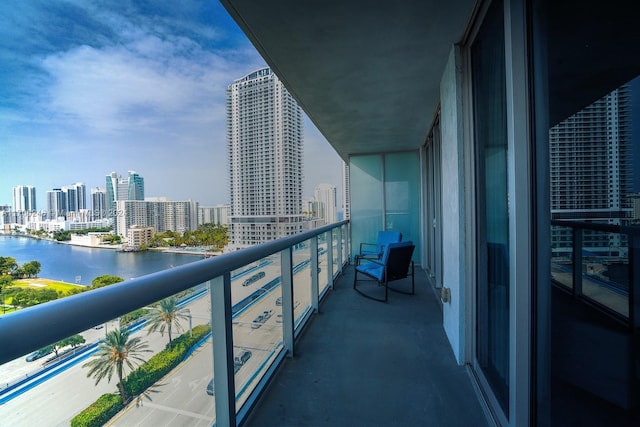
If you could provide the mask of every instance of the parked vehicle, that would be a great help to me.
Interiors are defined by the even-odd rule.
[[[215,389],[213,377],[208,384],[206,390],[207,394],[212,395],[216,394],[215,393]]]
[[[53,349],[51,348],[42,348],[28,355],[25,360],[28,362],[31,362],[41,358],[51,353],[52,353]]]
[[[248,278],[243,282],[242,286],[248,286],[252,284],[258,280],[266,276],[266,273],[262,271],[255,274]]]

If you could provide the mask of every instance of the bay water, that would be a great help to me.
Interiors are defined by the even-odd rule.
[[[41,265],[41,271],[38,276],[44,278],[85,285],[90,285],[92,280],[96,277],[107,274],[121,277],[126,280],[203,259],[202,255],[180,254],[150,251],[134,253],[130,252],[121,252],[111,249],[82,247],[25,237],[0,235],[0,256],[15,258],[19,265],[31,261],[38,261]]]

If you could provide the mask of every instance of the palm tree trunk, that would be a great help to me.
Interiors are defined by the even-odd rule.
[[[117,372],[119,381],[118,384],[118,388],[120,392],[122,402],[125,403],[128,401],[128,398],[125,391],[123,381],[123,364],[122,362],[117,365]]]

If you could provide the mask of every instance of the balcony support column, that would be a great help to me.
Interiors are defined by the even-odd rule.
[[[281,276],[283,328],[283,340],[284,346],[287,351],[287,357],[294,357],[294,332],[293,291],[292,251],[290,247],[280,252],[281,258]]]
[[[232,319],[231,290],[231,280],[230,271],[209,281],[211,309],[212,342],[213,350],[213,366],[215,393],[216,426],[236,426],[235,385],[233,358],[233,342]]]

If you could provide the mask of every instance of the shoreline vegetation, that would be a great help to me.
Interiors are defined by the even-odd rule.
[[[15,238],[28,238],[38,240],[46,241],[54,243],[79,247],[113,250],[130,253],[136,253],[144,251],[128,251],[124,249],[127,245],[121,244],[114,245],[108,244],[102,244],[94,245],[73,243],[69,241],[60,241],[50,238],[25,234],[5,233],[0,231],[0,236]],[[185,247],[171,247],[149,248],[146,250],[150,251],[200,256],[206,258],[219,255],[223,252],[220,251],[204,250],[200,247],[190,246]]]

